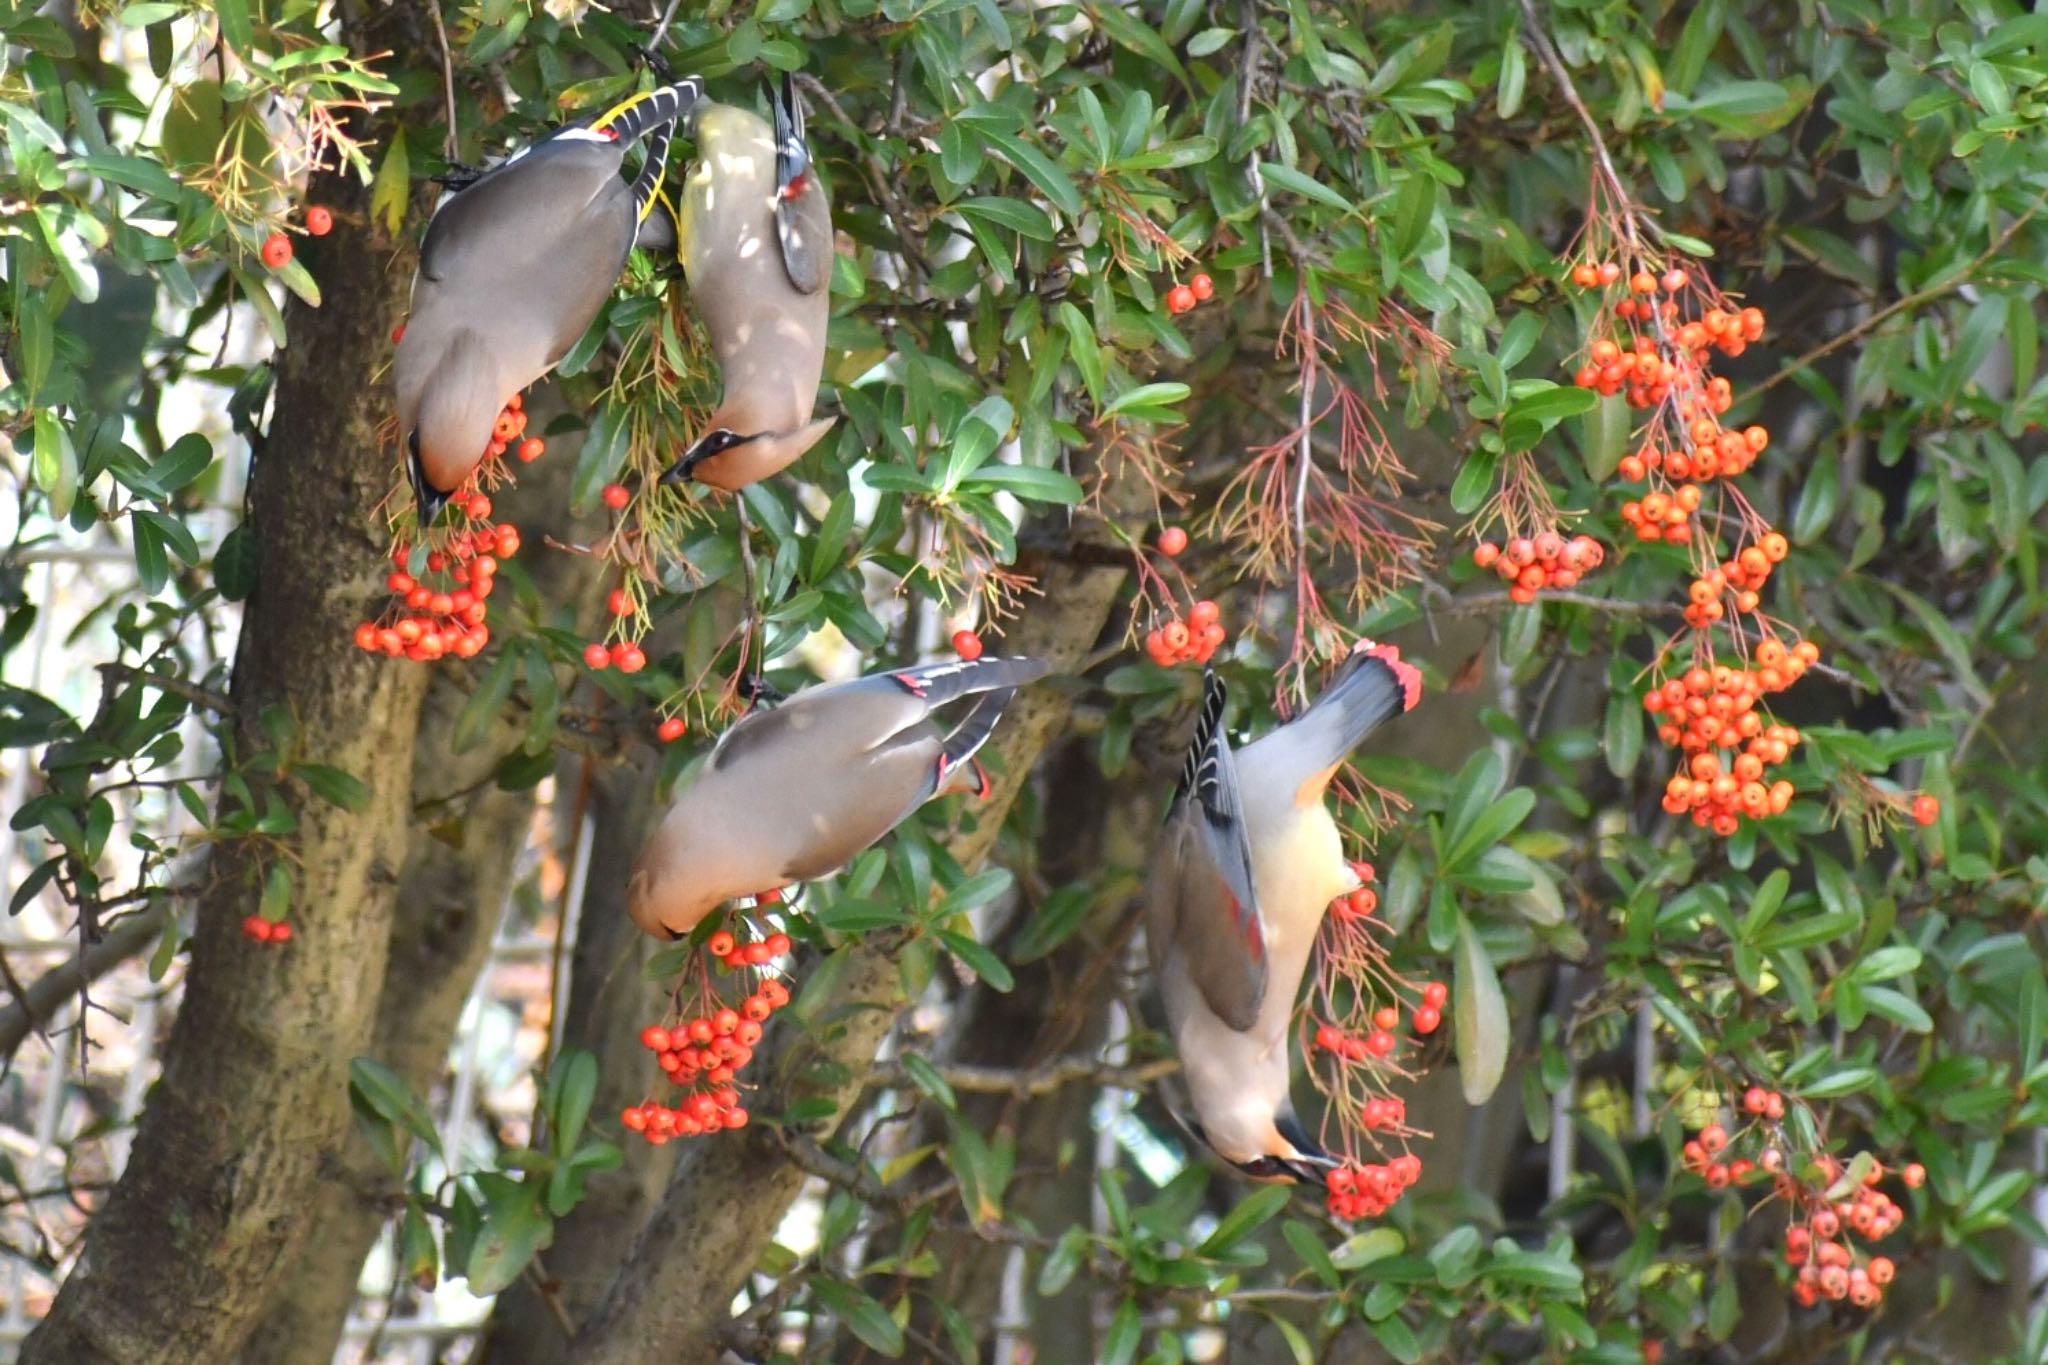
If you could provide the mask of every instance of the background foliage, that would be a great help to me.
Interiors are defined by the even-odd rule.
[[[786,0],[676,14],[662,50],[738,102],[772,69],[798,69],[841,232],[826,400],[843,420],[791,476],[749,491],[751,581],[731,501],[637,503],[650,551],[574,556],[607,530],[598,489],[661,468],[711,390],[674,262],[637,257],[608,312],[534,406],[552,453],[505,501],[530,528],[489,652],[430,670],[366,659],[347,636],[382,593],[389,335],[445,157],[478,162],[629,87],[655,14],[591,6],[136,2],[0,12],[5,341],[4,758],[27,778],[11,903],[144,953],[185,995],[127,1170],[78,1236],[9,1248],[66,1282],[23,1360],[327,1360],[372,1238],[389,1225],[402,1275],[501,1293],[488,1358],[644,1361],[742,1356],[1086,1359],[1740,1359],[2047,1359],[2037,1221],[2048,800],[2039,679],[2048,389],[2040,364],[2048,19],[2006,3],[1370,4]],[[1132,646],[1202,596],[1223,603],[1225,672],[1256,730],[1361,632],[1398,642],[1430,680],[1424,707],[1360,763],[1351,820],[1404,970],[1453,982],[1457,1017],[1409,1100],[1424,1184],[1377,1224],[1338,1227],[1308,1198],[1209,1175],[1150,1096],[1160,1041],[1135,1025],[1134,894],[1197,683]],[[651,1082],[632,1037],[659,1013],[612,886],[657,800],[733,709],[745,582],[753,581],[774,682],[932,651],[959,624],[1059,665],[1004,724],[988,806],[940,803],[789,915],[800,990],[757,1063],[756,1124],[683,1153],[622,1147],[614,1115]],[[1629,441],[1626,412],[1570,389],[1592,307],[1566,280],[1602,157],[1619,187],[1772,328],[1723,372],[1772,441],[1745,488],[1793,544],[1768,605],[1823,652],[1777,713],[1802,731],[1791,811],[1718,839],[1658,810],[1667,777],[1638,700],[1683,599],[1682,555],[1631,543],[1610,478]],[[448,1036],[504,900],[539,787],[564,839],[591,821],[591,891],[532,1125],[501,1126],[483,1169],[432,1149]],[[1923,1163],[1882,1311],[1792,1307],[1776,1256],[1782,1211],[1683,1171],[1680,1144],[1748,1083],[1784,1091],[1796,1148]],[[1575,590],[1515,606],[1471,566],[1467,523],[1525,470],[1610,559]],[[26,688],[39,559],[81,544],[133,555],[133,585],[54,622],[93,671]],[[632,563],[649,567],[650,668],[631,678],[577,667]],[[273,273],[256,252],[312,202],[339,225]],[[1477,1110],[1443,1078],[1501,1065],[1506,1082]],[[1200,269],[1218,297],[1175,317],[1162,295]],[[255,948],[237,928],[248,914],[295,924],[292,944]],[[14,981],[13,1046],[54,1002]],[[1145,548],[1169,522],[1194,536],[1175,561]],[[689,716],[684,743],[652,742],[663,710]],[[1925,831],[1902,818],[1918,791],[1942,802]]]

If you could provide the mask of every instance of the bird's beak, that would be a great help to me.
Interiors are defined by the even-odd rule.
[[[669,487],[688,482],[697,459],[692,451],[688,452],[657,479],[658,486]]]
[[[419,452],[416,433],[410,442],[409,477],[416,500],[419,523],[422,529],[432,524],[449,500],[449,495],[438,490],[428,480]]]

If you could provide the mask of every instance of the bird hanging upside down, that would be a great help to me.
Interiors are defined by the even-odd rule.
[[[773,126],[748,110],[705,102],[693,114],[697,156],[684,184],[676,229],[691,294],[721,367],[723,394],[703,433],[662,478],[664,484],[692,479],[730,492],[769,477],[795,461],[828,432],[836,418],[812,418],[823,370],[834,242],[827,192],[812,170],[802,113],[789,74],[772,93]]]
[[[1149,873],[1147,942],[1193,1111],[1186,1126],[1222,1159],[1254,1179],[1321,1183],[1339,1163],[1306,1133],[1291,1104],[1289,1039],[1298,990],[1327,905],[1360,885],[1324,799],[1327,786],[1350,752],[1385,721],[1417,704],[1421,675],[1391,647],[1362,642],[1334,681],[1303,714],[1233,754],[1223,725],[1226,689],[1215,673],[1206,674],[1204,705]]]
[[[422,526],[427,524],[484,459],[499,412],[511,398],[553,368],[586,331],[609,296],[660,189],[674,123],[699,102],[702,83],[694,76],[624,101],[588,124],[566,126],[523,148],[443,198],[430,223],[421,250],[408,318],[393,362],[399,425]],[[621,178],[627,148],[647,138],[643,167],[630,184]]]

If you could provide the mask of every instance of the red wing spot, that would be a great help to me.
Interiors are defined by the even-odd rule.
[[[977,793],[978,799],[986,801],[992,793],[992,783],[988,776],[986,771],[977,758],[969,760],[979,780],[979,785]]]
[[[608,127],[598,130],[605,139],[616,142],[620,136],[616,128]]]
[[[948,756],[942,752],[937,759],[936,769],[935,790],[943,787],[952,765]]]
[[[1224,892],[1231,914],[1238,925],[1248,951],[1255,961],[1265,957],[1265,948],[1256,918],[1247,914],[1242,904],[1225,883]]]
[[[914,674],[904,673],[891,674],[893,679],[903,686],[913,695],[922,698],[926,695],[926,683]]]

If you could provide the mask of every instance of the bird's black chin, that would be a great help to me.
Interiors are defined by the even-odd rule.
[[[724,428],[718,428],[705,434],[689,447],[675,464],[659,477],[659,486],[671,486],[689,481],[694,475],[695,469],[708,459],[757,439],[760,433],[743,436]]]
[[[409,440],[410,455],[408,469],[410,483],[415,496],[419,525],[423,529],[431,525],[449,501],[449,495],[435,488],[428,478],[418,449],[417,434]]]

